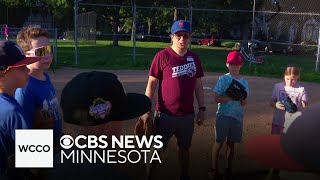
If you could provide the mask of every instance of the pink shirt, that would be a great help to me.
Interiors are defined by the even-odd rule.
[[[272,96],[272,99],[275,101],[281,101],[285,99],[288,95],[294,103],[297,105],[299,111],[300,108],[301,110],[302,105],[302,101],[308,102],[307,101],[307,95],[304,87],[303,87],[297,83],[295,86],[291,87],[286,87],[284,82],[280,83],[278,83],[274,85]],[[282,126],[284,125],[285,117],[285,111],[279,110],[275,108],[274,111],[273,121],[272,123],[276,125]]]
[[[9,31],[8,26],[5,26],[4,29],[4,34],[7,35],[8,35]]]
[[[204,76],[200,60],[198,56],[194,53],[188,50],[184,56],[181,56],[176,53],[169,47],[158,52],[155,56],[151,65],[149,75],[159,79],[159,84],[157,101],[156,105],[155,110],[171,115],[176,116],[182,116],[194,113],[194,107],[193,107],[196,79]]]

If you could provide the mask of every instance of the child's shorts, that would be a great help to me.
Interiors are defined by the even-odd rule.
[[[194,130],[194,119],[195,115],[193,114],[188,115],[179,117],[171,116],[167,114],[158,112],[157,116],[159,116],[154,119],[157,129],[157,134],[162,136],[163,148],[163,150],[165,150],[167,146],[169,141],[174,134],[176,138],[178,146],[181,148],[187,149],[191,147],[192,138]]]
[[[240,143],[242,139],[242,133],[243,125],[242,121],[238,120],[235,118],[228,116],[217,116],[216,119],[215,130],[216,142],[222,144],[226,139],[227,138],[231,141],[236,143]]]

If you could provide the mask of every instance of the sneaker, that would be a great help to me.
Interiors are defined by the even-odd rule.
[[[272,174],[271,179],[272,180],[281,180],[281,178],[279,174]]]
[[[211,168],[208,173],[208,179],[211,180],[217,180],[218,179],[217,176],[218,178],[218,173],[215,171],[217,170],[215,170],[212,168]]]
[[[146,177],[146,180],[152,180],[152,176],[150,175]]]
[[[281,178],[279,174],[279,171],[277,170],[272,169],[264,179],[265,180],[281,180]]]
[[[188,175],[181,175],[180,178],[180,180],[191,180],[190,176]]]
[[[230,168],[226,168],[224,173],[223,178],[225,180],[231,180],[232,178],[232,172]]]
[[[223,180],[232,180],[232,173],[230,172],[225,172],[223,176]]]

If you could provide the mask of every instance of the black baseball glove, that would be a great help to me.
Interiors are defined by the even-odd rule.
[[[297,107],[296,104],[294,104],[289,96],[287,96],[287,98],[281,102],[284,106],[286,111],[290,113],[295,113],[297,111]]]
[[[230,97],[231,99],[232,97],[232,100],[236,101],[245,100],[247,97],[247,93],[244,86],[238,81],[234,79],[233,79],[231,83],[227,89],[226,91],[226,95]]]

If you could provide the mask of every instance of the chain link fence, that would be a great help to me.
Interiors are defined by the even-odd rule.
[[[96,12],[90,11],[92,12],[82,13],[77,15],[78,24],[77,22],[78,28],[78,41],[81,43],[96,44],[96,36],[100,34],[97,34],[96,31],[96,20],[97,16]],[[74,40],[74,31],[66,31],[64,35],[64,37],[65,39]]]
[[[57,44],[58,36],[58,30],[56,29],[46,29],[48,32],[50,36],[50,41],[51,43],[54,47],[54,57],[53,64],[56,65],[58,61],[58,42]],[[15,42],[16,42],[16,39],[17,35],[22,28],[20,28],[8,27],[8,40]],[[4,34],[4,25],[0,25],[0,31],[1,35],[0,36],[0,40],[6,40],[6,38]]]
[[[136,41],[147,41],[170,42],[170,29],[172,22],[178,19],[190,20],[193,35],[190,47],[199,45],[216,46],[222,46],[230,48],[231,44],[241,43],[249,57],[253,57],[257,54],[263,53],[278,54],[286,54],[304,56],[310,59],[317,59],[316,67],[319,61],[319,55],[318,51],[320,14],[316,8],[314,8],[315,3],[320,5],[316,0],[311,3],[305,3],[295,0],[255,0],[243,2],[248,3],[245,9],[237,9],[237,7],[223,9],[221,6],[217,9],[194,7],[190,4],[186,3],[179,7],[167,7],[163,5],[146,6],[133,4],[129,5],[101,4],[79,3],[79,9],[86,7],[90,7],[97,10],[97,15],[96,38],[100,40],[109,40],[115,42],[114,40],[133,41],[133,59],[135,62],[136,54],[144,54],[141,52],[136,52]],[[104,12],[113,12],[109,14]],[[249,4],[257,1],[257,3]]]
[[[265,6],[258,11],[257,11],[255,20],[254,39],[261,43],[263,47],[274,53],[293,54],[297,54],[313,56],[317,55],[317,48],[319,36],[319,28],[320,16],[319,12],[312,12],[313,9],[311,4],[305,3],[295,3],[290,5],[290,0],[279,2],[278,7],[278,11],[270,11],[272,8],[269,6]]]
[[[248,52],[252,46],[254,52],[274,53],[289,54],[307,56],[318,59],[318,52],[320,16],[317,8],[320,3],[320,1],[314,0],[310,3],[294,0],[257,0],[257,7],[252,7],[248,6],[242,9],[236,8],[226,8],[220,7],[217,9],[194,7],[187,3],[180,3],[180,6],[175,7],[163,5],[145,6],[141,4],[134,5],[94,4],[79,3],[79,10],[84,9],[90,9],[93,11],[78,14],[78,41],[90,44],[95,44],[97,40],[113,40],[128,41],[132,40],[141,41],[149,41],[170,42],[170,28],[173,21],[177,19],[185,19],[191,22],[193,35],[191,47],[200,45],[219,46],[226,46],[239,41]],[[13,27],[21,27],[27,24],[41,24],[42,27],[49,29],[54,29],[54,21],[46,10],[19,8],[6,8],[0,7],[0,9],[4,16],[0,17],[0,25],[8,24],[11,30],[9,36],[10,39],[15,39],[15,33]],[[64,31],[58,31],[56,36],[59,38],[74,41],[74,31]],[[3,40],[3,28],[1,28],[1,37]],[[244,1],[248,3],[252,1]]]
[[[57,64],[58,54],[58,50],[57,45],[58,47],[57,39],[61,37],[61,34],[57,28],[55,28],[53,16],[49,13],[48,9],[44,8],[38,8],[16,7],[9,7],[11,8],[0,6],[0,10],[1,14],[0,19],[0,40],[5,40],[4,27],[6,25],[8,25],[9,32],[8,35],[8,40],[15,42],[17,35],[22,28],[29,25],[33,25],[41,27],[46,29],[49,33],[51,42],[54,47],[54,64]]]
[[[193,36],[192,43],[200,45],[215,45],[220,46],[222,41],[237,42],[241,42],[247,47],[248,43],[253,45],[254,49],[258,51],[264,51],[272,53],[297,54],[312,56],[316,56],[319,36],[319,30],[320,14],[315,13],[310,11],[306,8],[297,8],[294,4],[289,6],[290,0],[280,2],[283,4],[269,3],[263,4],[258,7],[255,12],[255,19],[252,21],[253,10],[233,9],[212,9],[194,8],[150,7],[136,6],[135,13],[132,6],[121,6],[121,11],[133,13],[119,19],[118,25],[116,34],[112,26],[115,23],[110,20],[104,19],[105,23],[104,28],[98,27],[96,34],[97,39],[112,40],[116,35],[118,40],[132,40],[133,31],[132,26],[134,19],[136,27],[136,41],[151,41],[170,42],[169,33],[170,35],[170,26],[175,19],[185,19],[192,22],[192,26]],[[212,38],[218,43],[204,43],[198,40],[205,39],[209,39]],[[98,13],[97,19],[102,18]]]

